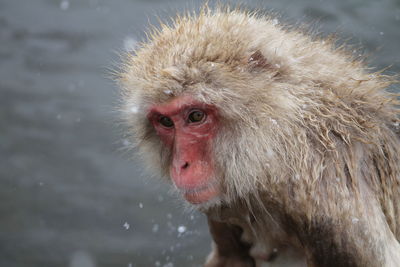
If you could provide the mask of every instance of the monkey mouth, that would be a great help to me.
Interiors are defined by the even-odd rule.
[[[218,196],[219,194],[218,186],[217,186],[216,182],[212,182],[214,183],[208,183],[204,185],[198,187],[192,188],[187,188],[180,190],[183,192],[184,196],[185,199],[192,204],[200,204],[208,201]]]

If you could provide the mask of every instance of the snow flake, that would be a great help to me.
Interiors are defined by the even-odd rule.
[[[159,230],[159,225],[158,224],[154,224],[152,228],[152,231],[153,233],[157,233]]]
[[[177,230],[178,232],[182,234],[183,233],[188,229],[184,226],[182,225],[178,227]]]
[[[123,44],[125,51],[129,52],[133,52],[136,48],[138,43],[136,39],[132,37],[128,36],[124,38]]]
[[[123,139],[122,141],[122,145],[126,147],[130,146],[131,144],[131,142],[127,139]]]
[[[135,114],[137,114],[139,110],[140,109],[136,106],[132,106],[131,108],[130,106],[129,112]]]
[[[70,5],[69,1],[67,0],[62,0],[60,3],[60,8],[61,10],[65,10],[69,9]]]
[[[173,93],[171,90],[167,89],[163,91],[166,95],[172,95]]]
[[[127,222],[126,221],[123,225],[123,227],[127,230],[131,229],[130,228],[130,224]]]

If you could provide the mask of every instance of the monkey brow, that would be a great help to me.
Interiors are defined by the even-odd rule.
[[[155,105],[151,107],[148,113],[148,114],[152,114],[157,113],[169,116],[178,114],[190,108],[203,108],[201,109],[208,108],[206,104],[195,101],[190,101],[192,102],[182,103],[172,106],[168,106],[166,107],[162,105]]]

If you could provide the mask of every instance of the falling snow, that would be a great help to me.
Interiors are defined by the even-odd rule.
[[[139,203],[139,208],[143,209],[141,208],[143,208],[143,203]]]
[[[136,39],[132,37],[128,36],[124,39],[123,43],[125,51],[129,52],[133,52],[136,48],[138,43]]]
[[[184,233],[185,232],[187,228],[184,226],[182,225],[178,227],[177,231],[180,233]]]
[[[270,118],[270,121],[273,123],[271,124],[278,125],[278,122],[274,119]]]
[[[85,251],[75,251],[71,256],[69,267],[80,267],[84,266],[87,267],[94,267],[96,266],[95,262],[93,258],[90,254]]]
[[[68,10],[70,6],[70,4],[68,0],[64,0],[60,2],[60,9],[64,10]]]
[[[167,89],[163,91],[166,95],[172,95],[172,91],[168,89]]]
[[[131,142],[127,139],[123,139],[122,141],[122,145],[126,147],[131,145]]]
[[[123,225],[123,227],[127,230],[131,229],[130,228],[130,224],[127,222],[126,221]]]
[[[154,224],[152,228],[152,231],[153,233],[157,233],[159,230],[159,225],[158,224]]]
[[[136,114],[138,113],[139,109],[137,106],[132,106],[129,110],[131,113]]]

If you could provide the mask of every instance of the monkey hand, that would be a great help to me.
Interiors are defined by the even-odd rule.
[[[213,244],[213,249],[208,257],[204,266],[207,267],[252,267],[256,266],[253,258],[249,254],[249,250],[250,246],[241,241],[240,238],[242,233],[242,229],[240,227],[225,223],[221,222],[215,221],[209,218],[208,220],[210,231],[214,241]]]

